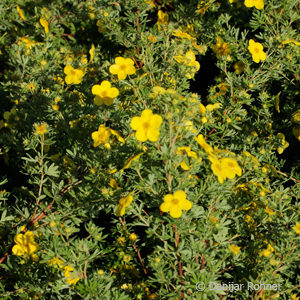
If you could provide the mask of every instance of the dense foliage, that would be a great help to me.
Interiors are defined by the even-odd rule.
[[[0,299],[298,299],[299,279],[299,203],[300,163],[299,152],[300,130],[299,79],[300,43],[298,34],[299,24],[299,3],[295,0],[188,0],[118,0],[73,0],[37,1],[1,0],[0,5],[0,161]],[[265,286],[249,287],[248,282],[279,285],[277,289]],[[243,284],[244,288],[232,290],[224,285]],[[224,288],[210,288],[211,283],[218,284]]]

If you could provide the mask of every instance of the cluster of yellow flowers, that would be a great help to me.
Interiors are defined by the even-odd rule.
[[[14,239],[15,244],[12,249],[12,252],[14,255],[21,256],[27,259],[30,257],[35,262],[39,260],[38,256],[34,253],[39,249],[39,245],[35,242],[34,238],[34,234],[32,231],[28,231],[23,234],[24,233],[17,234]]]
[[[278,139],[282,141],[281,142],[282,146],[278,147],[277,150],[278,154],[282,154],[285,149],[289,146],[289,144],[285,139],[285,135],[282,133],[278,133],[277,136]]]
[[[164,196],[163,202],[160,206],[160,210],[163,212],[169,212],[172,217],[174,218],[178,218],[182,216],[182,210],[190,210],[192,206],[192,202],[186,199],[186,194],[183,190],[179,190],[172,194],[168,194]],[[116,210],[116,215],[119,216],[123,216],[125,213],[126,208],[131,204],[133,200],[133,196],[134,192],[131,192],[131,193],[124,197],[120,199]]]
[[[107,107],[113,103],[113,99],[119,95],[119,90],[115,87],[111,87],[111,83],[107,80],[103,80],[100,85],[95,84],[92,88],[92,94],[95,94],[94,102],[96,105],[100,105],[105,104]],[[128,75],[133,75],[136,71],[134,66],[134,62],[131,58],[115,57],[115,64],[111,65],[109,69],[110,73],[118,76],[118,80],[125,80]],[[110,149],[109,139],[111,135],[115,135],[119,142],[124,143],[125,141],[118,132],[112,129],[105,126],[105,124],[101,124],[98,129],[99,130],[92,133],[92,138],[94,141],[94,147],[104,144],[104,148]],[[72,76],[76,77],[76,75],[73,69],[73,74]],[[73,78],[68,81],[74,82]]]

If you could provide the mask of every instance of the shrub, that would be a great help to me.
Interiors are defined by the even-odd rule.
[[[299,41],[297,37],[298,1],[252,0],[206,1],[150,0],[121,1],[94,0],[20,1],[2,0],[0,6],[0,53],[1,105],[0,137],[1,145],[0,212],[0,291],[1,299],[271,299],[297,299],[299,250],[299,157],[296,149],[300,140],[299,81]]]

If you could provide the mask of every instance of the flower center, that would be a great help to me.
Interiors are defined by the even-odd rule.
[[[234,168],[234,164],[231,162],[229,162],[228,165],[230,168]]]
[[[257,48],[256,48],[253,50],[257,53],[259,53],[259,49]]]
[[[148,130],[150,127],[150,123],[151,122],[147,121],[143,123],[143,126],[144,130]]]
[[[176,205],[179,203],[179,200],[175,198],[173,198],[172,201],[173,204]]]
[[[126,65],[124,64],[122,65],[120,65],[120,69],[123,71],[127,70],[126,69]]]
[[[219,172],[222,171],[222,168],[220,164],[216,164],[216,168],[217,168]]]

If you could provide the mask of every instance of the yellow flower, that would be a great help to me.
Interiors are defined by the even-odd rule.
[[[80,84],[84,75],[84,72],[80,69],[75,69],[70,65],[66,65],[64,69],[64,73],[66,74],[65,81],[68,84]]]
[[[115,130],[111,129],[110,130],[112,135],[116,136],[117,140],[122,143],[126,143],[125,142],[124,138],[122,138],[119,132]]]
[[[137,155],[133,157],[128,159],[124,166],[121,170],[121,172],[130,167],[132,162],[136,160],[142,155],[145,153],[142,153],[144,152],[140,153]]]
[[[225,169],[226,177],[230,179],[233,179],[236,175],[241,176],[242,172],[242,170],[235,159],[231,158],[221,158],[221,163],[223,168]]]
[[[155,8],[156,6],[155,2],[153,1],[155,0],[145,0],[143,1],[151,7],[151,8]]]
[[[26,21],[26,19],[23,12],[18,5],[16,7],[20,17],[23,21]]]
[[[52,259],[47,261],[50,266],[52,266],[56,265],[60,267],[62,267],[63,263],[64,262],[60,259],[56,257],[55,257]]]
[[[100,105],[104,104],[107,106],[111,105],[113,102],[113,98],[117,97],[119,95],[119,91],[117,88],[113,87],[111,87],[111,83],[109,81],[103,80],[100,85],[94,85],[92,88],[92,94],[96,95],[94,99],[94,102],[95,104],[100,106]]]
[[[293,43],[298,46],[300,46],[300,42],[299,42],[294,39],[290,39],[280,42],[283,44]]]
[[[237,246],[233,244],[229,246],[230,251],[234,253],[236,255],[239,253],[240,249],[241,248]]]
[[[292,227],[294,231],[298,234],[300,234],[300,223],[296,222],[296,225],[293,227]]]
[[[180,29],[177,29],[173,31],[173,35],[177,37],[178,37],[190,40],[194,39],[191,35],[185,32]]]
[[[258,42],[256,42],[252,39],[250,39],[249,42],[248,50],[249,50],[252,56],[253,61],[257,63],[259,63],[260,60],[264,61],[266,58],[266,54],[263,50],[263,45]]]
[[[56,226],[56,222],[53,220],[51,220],[49,224],[50,227],[52,228]]]
[[[278,133],[277,136],[278,139],[281,139],[281,144],[283,145],[277,148],[277,152],[280,154],[282,154],[285,149],[289,146],[289,144],[285,139],[285,135],[282,133]]]
[[[264,8],[264,1],[262,0],[245,0],[244,4],[245,4],[246,7],[250,8],[254,6],[256,7],[254,8],[260,9],[260,10]]]
[[[12,251],[13,254],[19,256],[23,256],[27,258],[30,256],[34,261],[37,256],[34,253],[38,250],[39,246],[38,245],[34,240],[34,235],[32,231],[28,231],[24,234],[20,233],[15,236],[14,241],[17,244],[13,246]]]
[[[291,294],[291,300],[299,300],[300,298],[296,295],[298,294]]]
[[[97,274],[100,275],[100,276],[104,274],[104,272],[101,268],[100,270],[98,270]]]
[[[217,37],[217,42],[212,48],[212,49],[216,54],[217,58],[219,58],[219,59],[223,56],[230,54],[230,45],[228,43],[221,41],[223,40],[219,37]]]
[[[69,283],[70,285],[74,285],[81,279],[77,277],[74,271],[74,268],[70,265],[63,267],[64,276],[68,284]]]
[[[275,213],[273,210],[268,207],[266,207],[265,212],[269,214],[270,215],[274,215]]]
[[[175,218],[179,218],[182,214],[182,210],[190,210],[192,206],[192,202],[186,199],[186,194],[183,190],[178,190],[172,195],[173,194],[168,194],[164,196],[164,201],[160,206],[160,210],[163,212],[170,212],[171,217]]]
[[[190,50],[186,52],[184,62],[186,65],[195,67],[197,71],[199,70],[200,66],[200,64],[196,61],[196,57],[193,51],[191,50]]]
[[[294,137],[300,141],[300,128],[295,127],[293,127],[292,131],[294,136],[296,136]]]
[[[96,25],[98,29],[99,34],[100,33],[104,33],[107,32],[107,29],[103,23],[103,21],[101,20],[97,20]]]
[[[295,123],[300,123],[300,109],[299,109],[293,113],[292,118],[292,122]]]
[[[228,85],[225,83],[222,83],[218,84],[218,86],[219,92],[215,94],[218,95],[225,95],[228,89]]]
[[[209,8],[210,5],[211,4],[205,1],[200,1],[202,2],[198,3],[196,13],[201,14],[199,15],[203,16],[208,8]]]
[[[32,94],[36,88],[36,84],[34,83],[29,83],[27,86],[27,87],[30,91]]]
[[[185,153],[189,156],[187,157],[191,157],[197,159],[197,155],[196,152],[190,150],[192,149],[189,147],[178,147],[177,152],[177,154],[184,155]]]
[[[226,178],[233,179],[236,175],[241,176],[242,172],[242,170],[235,159],[231,158],[223,158],[219,159],[211,155],[210,154],[209,158],[212,163],[211,168],[214,174],[218,177],[218,182],[223,183]]]
[[[190,51],[187,51],[184,57],[181,55],[175,56],[174,59],[179,63],[183,63],[188,66],[193,67],[192,71],[192,75],[191,73],[187,73],[186,75],[189,79],[193,78],[195,72],[196,72],[200,69],[200,65],[198,61],[196,61],[196,57],[193,51],[192,50],[188,50]]]
[[[86,55],[83,55],[80,60],[82,64],[87,64],[88,62]]]
[[[164,95],[166,93],[166,89],[160,86],[154,86],[152,89],[153,93],[152,93],[148,95],[152,98],[154,98],[159,95]]]
[[[94,141],[94,147],[96,147],[102,144],[106,145],[106,147],[108,147],[108,143],[111,132],[110,128],[104,126],[106,125],[102,124],[101,124],[98,129],[99,130],[92,133],[92,138]]]
[[[178,147],[178,150],[177,148],[176,154],[178,154],[182,156],[186,153],[188,156],[189,157],[193,157],[191,158],[197,159],[197,155],[196,152],[193,151],[192,152],[190,147]],[[181,168],[184,170],[189,170],[190,168],[190,166],[185,163],[187,162],[183,161],[180,164]]]
[[[197,142],[205,151],[206,152],[209,154],[211,154],[213,152],[213,148],[207,143],[206,142],[202,134],[200,134],[195,138]]]
[[[201,120],[201,121],[203,124],[207,123],[208,119],[206,117],[202,117]]]
[[[124,254],[123,260],[124,262],[129,263],[132,257],[130,255],[126,254],[125,256]]]
[[[133,130],[137,130],[135,135],[137,139],[138,140],[142,142],[149,140],[153,142],[157,141],[160,135],[159,128],[162,122],[162,117],[156,114],[152,114],[152,110],[148,109],[146,109],[142,111],[141,117],[133,117],[131,121],[130,125]]]
[[[120,237],[117,239],[118,245],[119,243],[122,247],[125,243],[125,238],[123,235],[122,237]]]
[[[52,104],[52,108],[54,111],[58,111],[59,109],[60,108],[58,104],[54,104],[53,106]]]
[[[168,21],[169,18],[167,13],[165,13],[161,10],[159,10],[157,16],[158,14],[158,21],[157,19],[158,27],[160,30],[161,28],[160,24],[161,25],[167,25]]]
[[[111,65],[109,68],[110,73],[116,75],[117,75],[119,80],[123,80],[126,79],[127,75],[130,75],[135,74],[136,70],[134,66],[134,61],[131,59],[129,58],[117,57],[115,59],[115,64]]]
[[[234,64],[234,67],[236,74],[240,75],[238,74],[240,74],[244,71],[245,67],[245,65],[242,61],[238,61],[238,62]]]
[[[129,237],[130,240],[134,242],[137,238],[137,235],[135,233],[131,233]]]
[[[46,34],[50,33],[49,32],[49,25],[48,21],[42,18],[40,18],[40,23],[43,27],[44,29]]]
[[[117,205],[116,215],[119,216],[123,216],[125,213],[125,209],[130,205],[133,200],[133,196],[131,195],[135,192],[131,192],[131,193],[127,195],[127,196],[120,199],[119,202],[118,207]]]
[[[35,130],[36,133],[40,135],[43,135],[48,132],[47,128],[47,124],[45,123],[41,123],[40,125],[34,124]]]
[[[184,125],[186,129],[193,133],[196,133],[197,131],[197,130],[195,127],[194,129],[193,122],[189,120],[185,122]]]
[[[222,107],[222,103],[218,103],[220,102],[213,104],[208,104],[205,109],[205,110],[210,111],[216,110],[217,109],[221,107]]]
[[[26,37],[23,37],[19,40],[24,43],[26,48],[29,50],[30,49],[34,46],[36,45],[35,41],[32,40]]]
[[[267,248],[263,250],[260,252],[260,256],[264,256],[266,257],[270,256],[273,251],[274,251],[274,249],[269,243],[267,247]]]
[[[155,43],[157,41],[157,37],[152,35],[151,32],[148,36],[148,39],[151,43]]]

